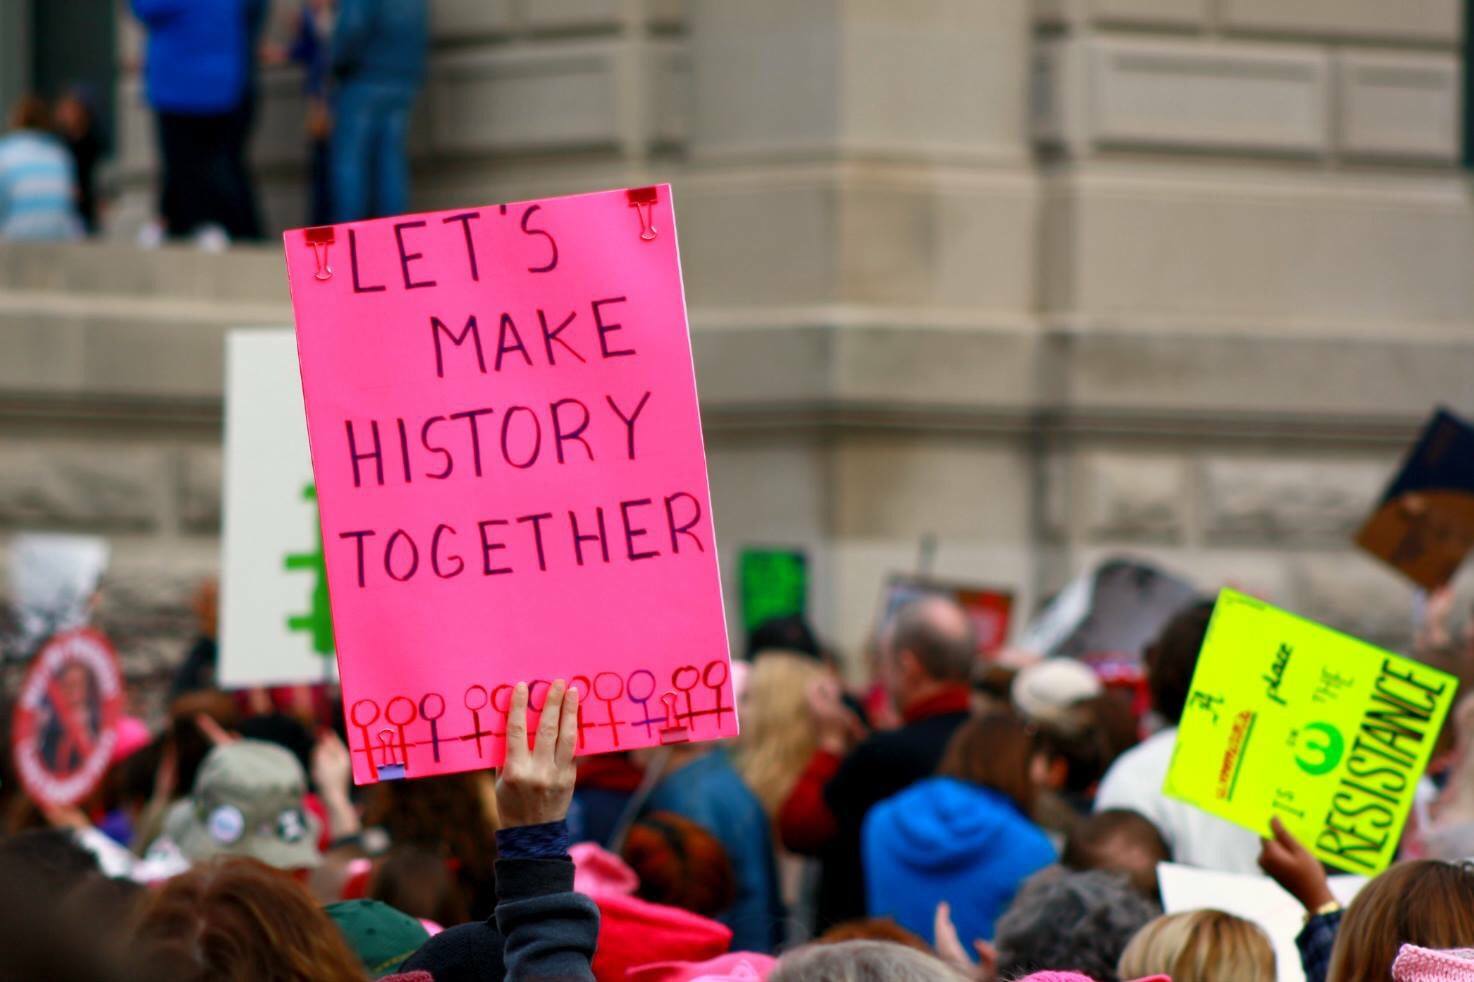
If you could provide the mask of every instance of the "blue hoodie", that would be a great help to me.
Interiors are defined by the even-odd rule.
[[[934,776],[874,806],[864,821],[862,836],[868,910],[871,916],[888,916],[933,944],[933,921],[936,905],[944,899],[951,904],[953,921],[965,948],[975,939],[992,939],[995,922],[1026,877],[1055,861],[1055,851],[1044,832],[1019,811],[1009,798],[991,789],[945,777]]]
[[[148,31],[145,68],[148,102],[158,111],[188,115],[217,115],[237,109],[246,97],[249,70],[248,7],[246,0],[132,0],[132,10]]]

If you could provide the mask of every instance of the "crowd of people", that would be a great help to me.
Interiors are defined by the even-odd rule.
[[[1474,979],[1474,868],[1462,862],[1473,821],[1472,703],[1453,714],[1395,865],[1369,882],[1343,911],[1321,863],[1277,821],[1265,840],[1161,794],[1163,779],[1211,609],[1204,601],[1177,612],[1143,653],[1142,691],[1107,684],[1082,660],[981,656],[969,617],[949,599],[934,595],[903,606],[875,640],[878,688],[847,688],[830,653],[800,617],[781,617],[757,628],[734,674],[744,730],[729,744],[683,744],[575,759],[580,691],[559,681],[533,716],[526,684],[515,687],[507,720],[507,760],[500,770],[353,787],[340,706],[324,687],[225,693],[212,687],[213,642],[204,637],[181,666],[167,720],[156,732],[134,718],[121,723],[111,768],[99,791],[77,808],[37,805],[3,774],[5,836],[0,842],[0,978],[318,979],[879,980],[1173,980],[1177,982],[1267,982],[1278,977],[1277,954],[1263,926],[1218,909],[1163,911],[1156,868],[1165,861],[1272,878],[1305,908],[1296,941],[1301,970],[1310,981]],[[1422,658],[1468,668],[1469,639],[1435,626],[1421,635]]]
[[[301,223],[314,225],[399,214],[409,210],[408,132],[411,113],[425,74],[429,32],[427,0],[293,0],[288,37],[271,38],[272,0],[130,0],[130,9],[147,35],[142,70],[159,159],[157,223],[146,226],[141,239],[151,245],[167,237],[217,249],[232,241],[260,240],[264,231],[247,152],[259,109],[260,67],[293,64],[302,70],[305,103],[304,150],[309,198]],[[106,145],[95,104],[86,88],[76,88],[49,105],[36,95],[27,95],[13,107],[8,134],[0,138],[0,240],[51,241],[74,239],[98,230],[98,167]]]

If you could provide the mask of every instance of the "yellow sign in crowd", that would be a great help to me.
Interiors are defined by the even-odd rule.
[[[1230,589],[1219,595],[1193,680],[1163,792],[1266,836],[1274,814],[1324,862],[1349,872],[1373,875],[1391,863],[1418,783],[1427,765],[1458,685],[1452,676],[1288,613]]]

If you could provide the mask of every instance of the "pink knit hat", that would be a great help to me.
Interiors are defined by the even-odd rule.
[[[1036,972],[1018,980],[1020,982],[1096,982],[1089,975],[1082,975],[1078,972]],[[1141,979],[1135,979],[1131,982],[1173,982],[1169,975],[1149,975]]]
[[[661,962],[627,970],[625,982],[764,982],[776,966],[776,960],[769,956],[752,952],[735,952],[700,962]]]
[[[1413,944],[1403,944],[1392,966],[1392,977],[1395,982],[1474,982],[1474,949],[1460,949],[1440,950],[1424,948]]]

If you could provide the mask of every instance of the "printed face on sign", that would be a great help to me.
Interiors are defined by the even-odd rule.
[[[37,654],[21,686],[12,727],[12,744],[16,768],[29,794],[37,801],[55,805],[73,804],[92,793],[108,766],[115,741],[115,728],[124,695],[115,657],[105,638],[90,629],[77,629],[54,636]]]
[[[482,768],[500,763],[512,684],[528,680],[536,714],[553,679],[564,678],[581,691],[580,749],[583,753],[736,735],[736,724],[702,441],[668,187],[642,193],[611,192],[290,232],[286,244],[332,619],[356,779],[361,782]]]

